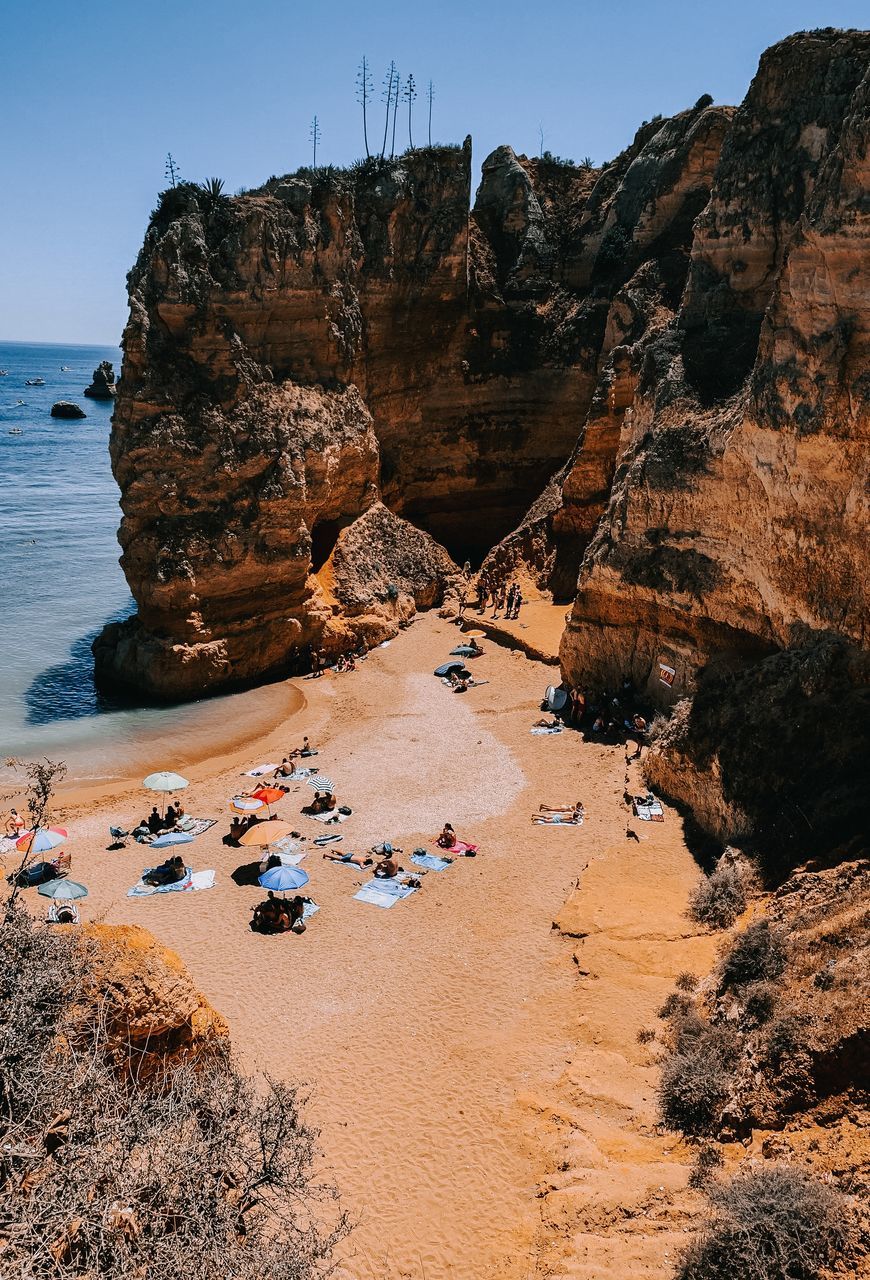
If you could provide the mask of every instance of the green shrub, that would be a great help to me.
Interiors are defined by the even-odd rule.
[[[774,980],[783,974],[787,959],[787,950],[784,936],[781,930],[771,927],[768,921],[762,920],[751,925],[736,937],[720,962],[719,977],[722,989],[738,987],[752,983]]]
[[[723,929],[731,926],[746,908],[746,895],[742,876],[736,868],[720,863],[709,877],[702,878],[690,897],[689,914],[693,920],[711,929]]]
[[[744,1004],[747,1021],[753,1025],[758,1026],[766,1022],[771,1018],[776,1002],[776,987],[770,982],[757,982],[747,988],[744,994]]]
[[[682,1256],[677,1280],[813,1280],[848,1250],[850,1217],[848,1202],[840,1194],[796,1168],[775,1166],[740,1175],[725,1185],[714,1185],[709,1192],[714,1214],[710,1225]]]

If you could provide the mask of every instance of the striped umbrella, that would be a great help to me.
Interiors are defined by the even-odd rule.
[[[265,807],[265,803],[262,799],[250,796],[237,796],[232,799],[229,806],[238,813],[248,813],[255,812]]]
[[[318,773],[308,777],[306,781],[308,785],[319,791],[324,791],[331,794],[335,792],[336,788],[335,784],[327,775]]]
[[[66,829],[55,827],[49,828],[40,828],[25,834],[17,840],[16,847],[21,853],[32,854],[49,852],[63,843],[68,836]]]

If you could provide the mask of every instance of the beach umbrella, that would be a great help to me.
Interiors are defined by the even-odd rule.
[[[256,823],[240,837],[239,843],[248,846],[265,846],[292,834],[292,826],[288,823],[276,820],[272,820],[264,822]]]
[[[455,660],[443,664],[434,670],[434,675],[442,678],[449,676],[452,671],[456,671],[460,674],[466,676],[470,675],[465,666],[464,662],[460,660]]]
[[[182,832],[168,832],[151,842],[150,847],[157,849],[192,842],[194,838],[192,835]]]
[[[317,790],[326,792],[333,794],[336,789],[335,783],[325,774],[315,774],[306,779],[307,784]]]
[[[255,812],[266,806],[264,800],[260,798],[252,796],[237,796],[232,799],[230,803],[231,808],[240,813],[248,813]]]
[[[286,794],[283,790],[273,787],[264,786],[252,791],[251,796],[266,805],[270,808],[281,800],[286,799]]]
[[[57,900],[71,900],[83,898],[89,895],[87,888],[81,884],[64,879],[56,879],[38,886],[38,894]]]
[[[474,629],[463,632],[467,637],[476,639],[485,638],[487,634],[485,631],[478,629]]]
[[[274,891],[283,892],[299,889],[308,883],[310,878],[308,874],[299,867],[293,866],[280,865],[269,869],[258,877],[259,884],[263,887]]]
[[[172,791],[185,789],[189,785],[188,781],[176,773],[169,771],[158,771],[145,778],[142,785],[147,789],[164,793],[161,804],[161,812],[165,812],[165,794]]]
[[[49,828],[40,828],[25,834],[17,840],[16,847],[20,852],[32,854],[48,852],[62,844],[68,835],[66,829],[55,827]]]

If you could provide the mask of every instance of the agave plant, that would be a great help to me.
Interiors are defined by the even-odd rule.
[[[224,184],[224,180],[216,177],[212,177],[205,182],[201,184],[202,190],[211,198],[215,200],[221,197],[223,193]]]

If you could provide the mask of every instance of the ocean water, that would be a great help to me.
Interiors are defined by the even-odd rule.
[[[0,591],[0,758],[47,756],[68,761],[71,775],[83,781],[128,776],[140,767],[174,767],[238,742],[275,722],[277,703],[265,690],[171,708],[141,707],[102,697],[94,687],[90,643],[106,622],[128,616],[135,608],[118,561],[119,494],[110,470],[108,447],[112,403],[90,400],[82,395],[95,367],[106,358],[121,372],[118,348],[0,343],[0,419]],[[84,420],[51,419],[50,406],[59,399],[75,400],[88,414]],[[26,379],[44,377],[45,387],[27,387]]]

